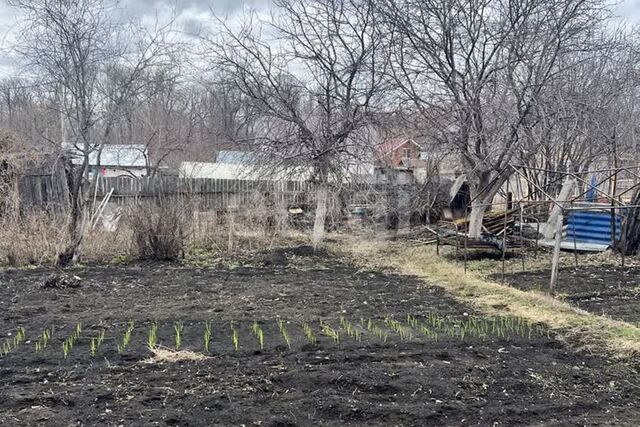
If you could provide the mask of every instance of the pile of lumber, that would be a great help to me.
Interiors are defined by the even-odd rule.
[[[486,234],[495,235],[502,235],[503,230],[505,229],[505,211],[491,211],[493,212],[486,213],[483,219],[483,229]],[[511,234],[515,227],[515,223],[520,214],[520,210],[518,208],[507,210],[506,215],[506,226],[507,234]],[[464,231],[468,226],[468,217],[458,219],[453,222],[457,225],[459,230]]]

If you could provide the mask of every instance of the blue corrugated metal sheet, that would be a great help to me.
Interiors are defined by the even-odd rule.
[[[578,242],[609,244],[611,243],[611,213],[604,211],[571,211],[568,217],[566,231],[566,240],[571,241],[575,240]],[[616,235],[616,239],[620,238],[621,226],[621,218],[617,214],[615,218]]]

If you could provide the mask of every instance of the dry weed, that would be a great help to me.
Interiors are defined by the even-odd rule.
[[[201,361],[211,358],[202,354],[186,350],[175,350],[163,347],[158,346],[149,348],[153,355],[151,358],[144,360],[144,363],[175,363],[185,361]]]

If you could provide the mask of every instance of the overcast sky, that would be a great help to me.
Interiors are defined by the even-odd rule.
[[[201,22],[209,19],[210,10],[213,9],[217,14],[231,17],[239,15],[243,8],[256,8],[264,10],[269,8],[270,0],[121,0],[120,4],[127,15],[139,17],[145,21],[154,22],[156,15],[163,16],[169,15],[171,11],[177,8],[180,15],[178,23],[186,32],[192,31],[199,26]],[[5,0],[0,0],[0,78],[7,77],[15,71],[13,65],[15,61],[8,50],[15,33],[15,23],[19,18],[11,7],[7,5]],[[611,0],[617,4],[615,11],[621,20],[633,24],[640,23],[640,0]]]

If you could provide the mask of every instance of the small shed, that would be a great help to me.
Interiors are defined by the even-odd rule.
[[[443,180],[445,188],[448,187],[448,206],[444,208],[443,215],[445,219],[451,220],[464,217],[465,211],[468,207],[470,203],[470,190],[465,174],[459,174],[454,181],[447,180]]]

